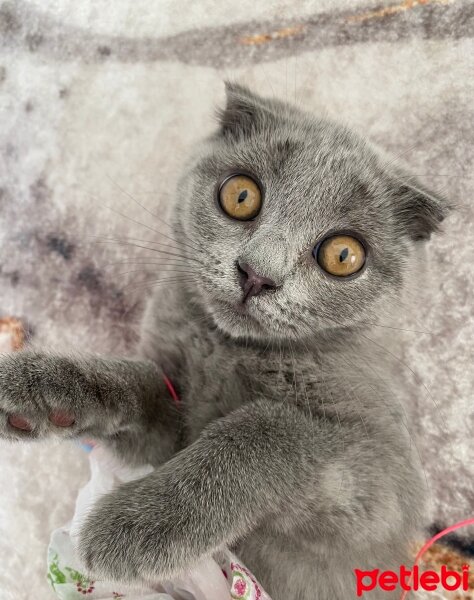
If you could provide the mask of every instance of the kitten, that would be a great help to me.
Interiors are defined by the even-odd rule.
[[[400,408],[390,391],[391,382],[377,374],[366,332],[401,295],[420,243],[438,228],[448,206],[354,134],[340,126],[313,117],[285,103],[257,96],[239,85],[227,84],[227,104],[220,114],[219,130],[202,144],[186,168],[175,199],[174,234],[184,274],[171,284],[157,287],[144,315],[141,340],[136,358],[73,357],[28,351],[0,359],[1,435],[8,439],[30,440],[50,436],[97,438],[133,465],[151,463],[157,470],[143,479],[126,484],[98,502],[84,526],[80,541],[81,557],[94,576],[127,582],[168,578],[224,544],[230,545],[260,580],[274,600],[330,600],[355,597],[354,569],[394,569],[409,562],[407,548],[422,520],[424,491]],[[181,407],[173,406],[166,385],[167,376],[179,390]],[[388,592],[372,591],[371,598],[385,598]]]

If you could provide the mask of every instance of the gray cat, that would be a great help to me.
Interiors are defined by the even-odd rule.
[[[6,439],[27,440],[51,436],[94,438],[110,446],[130,464],[152,463],[156,471],[140,480],[125,484],[99,501],[84,526],[80,540],[80,554],[93,575],[126,582],[167,579],[225,544],[232,547],[276,600],[332,600],[356,597],[354,569],[396,569],[410,563],[406,550],[422,521],[424,492],[400,405],[393,398],[390,379],[379,376],[374,366],[377,356],[368,352],[371,327],[402,294],[419,245],[435,231],[447,212],[447,205],[360,138],[343,127],[313,117],[285,103],[260,97],[241,86],[227,83],[227,105],[220,113],[219,130],[201,144],[185,171],[176,196],[173,234],[178,276],[157,288],[144,315],[141,340],[136,358],[71,357],[28,351],[0,359],[0,433]],[[169,377],[181,394],[179,408],[171,400],[165,377]],[[374,590],[369,597],[387,598],[387,592]]]

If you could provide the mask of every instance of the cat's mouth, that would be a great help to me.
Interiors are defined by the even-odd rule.
[[[273,339],[285,339],[289,336],[295,339],[299,337],[294,326],[286,323],[279,316],[277,310],[268,304],[266,299],[252,298],[246,302],[236,298],[232,299],[215,296],[207,302],[208,312],[218,329],[234,338],[245,339],[252,339],[262,341]]]
[[[245,302],[243,298],[242,300],[234,304],[230,304],[233,308],[238,314],[243,315],[249,316],[248,306]]]
[[[246,303],[241,300],[237,302],[232,302],[228,300],[218,300],[218,309],[214,314],[218,319],[219,321],[223,321],[227,324],[231,325],[233,330],[236,326],[240,327],[245,326],[253,328],[257,328],[260,332],[265,329],[264,325],[251,309],[248,303]]]
[[[233,337],[254,337],[260,339],[266,338],[272,334],[272,308],[267,304],[270,300],[265,297],[252,297],[242,289],[225,290],[203,287],[203,307],[219,329]]]

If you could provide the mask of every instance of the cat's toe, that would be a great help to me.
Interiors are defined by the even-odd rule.
[[[68,394],[66,386],[59,387],[55,378],[48,369],[48,364],[43,364],[39,358],[27,352],[4,357],[0,357],[0,437],[12,440],[25,440],[45,437],[50,435],[63,438],[72,437],[81,431],[83,423],[83,414],[77,414],[79,410],[73,396]]]
[[[118,515],[105,514],[95,510],[88,518],[80,533],[78,545],[78,551],[81,562],[88,575],[94,578],[114,582],[128,583],[140,578],[133,560],[134,550],[132,541],[129,537],[129,533]]]
[[[0,408],[0,437],[9,441],[30,440],[38,437],[38,429],[34,419],[21,413],[2,411]]]
[[[25,417],[21,415],[17,414],[12,414],[7,417],[7,422],[9,426],[15,430],[19,430],[24,431],[28,433],[32,431],[34,427],[32,423]]]
[[[55,410],[49,414],[48,418],[51,424],[57,427],[62,428],[67,428],[71,427],[75,424],[76,420],[75,415],[70,412],[62,410]]]
[[[69,437],[76,434],[80,425],[72,412],[64,410],[38,410],[32,413],[31,409],[24,412],[11,404],[14,404],[10,401],[7,406],[7,410],[0,409],[0,437],[10,440],[24,440],[40,438],[49,435],[64,437]]]
[[[37,439],[39,435],[39,431],[33,419],[24,415],[17,413],[6,413],[0,410],[0,438],[13,442],[20,441],[27,441]]]
[[[112,508],[110,504],[105,503],[94,509],[87,519],[80,533],[78,548],[80,559],[88,575],[95,579],[101,579],[113,582],[129,584],[133,582],[150,583],[158,583],[169,578],[177,572],[174,552],[176,548],[168,538],[165,531],[157,532],[155,523],[143,523],[139,514],[131,515],[119,507]]]

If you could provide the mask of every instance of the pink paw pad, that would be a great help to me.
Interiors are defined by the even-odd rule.
[[[75,418],[72,414],[62,411],[55,411],[49,415],[49,419],[52,424],[56,426],[65,428],[70,427],[75,423]]]
[[[24,417],[20,415],[10,415],[8,418],[8,422],[11,427],[25,431],[29,432],[32,431],[33,427],[28,420]]]

